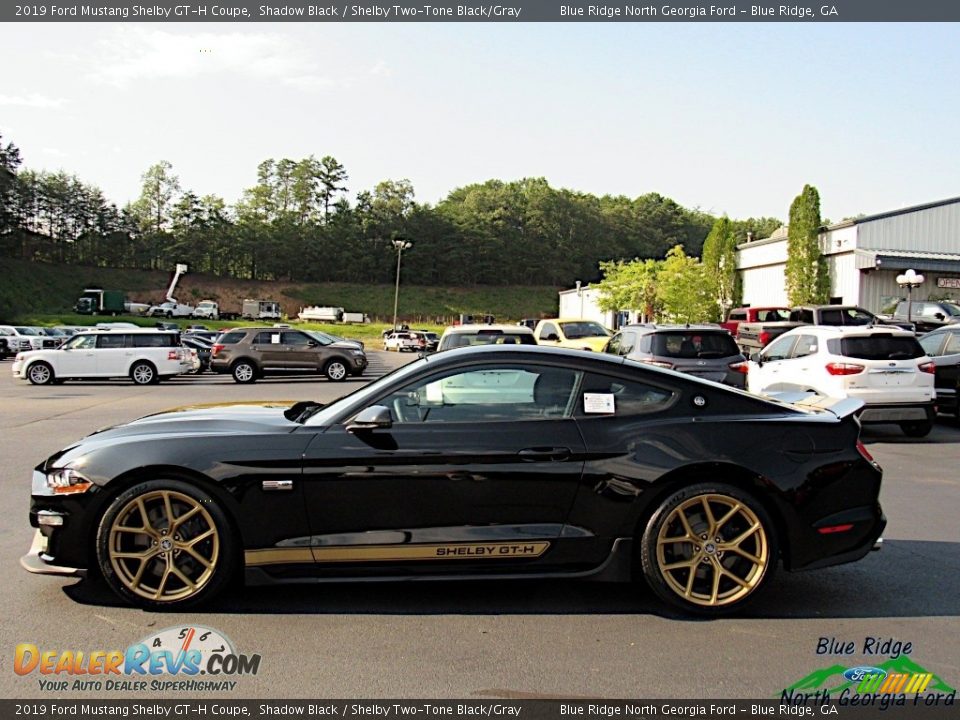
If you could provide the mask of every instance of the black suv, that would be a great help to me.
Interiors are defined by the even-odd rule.
[[[918,333],[927,332],[948,325],[960,323],[960,304],[948,301],[914,301],[909,313],[910,319],[916,326]],[[895,320],[907,321],[908,311],[908,301],[899,301],[893,316]]]
[[[345,380],[349,375],[360,376],[367,366],[367,358],[363,350],[357,348],[355,344],[336,342],[321,334],[314,335],[308,331],[257,327],[258,328],[232,329],[219,337],[212,349],[210,369],[217,373],[230,373],[237,383],[250,383],[267,374],[278,374],[311,371],[323,373],[329,380],[337,382]]]

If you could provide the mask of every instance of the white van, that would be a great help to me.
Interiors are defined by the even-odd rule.
[[[16,356],[12,369],[14,378],[26,379],[37,385],[63,382],[69,379],[128,377],[136,384],[148,385],[190,370],[190,359],[180,344],[179,333],[140,328],[78,333],[57,349],[22,352]]]

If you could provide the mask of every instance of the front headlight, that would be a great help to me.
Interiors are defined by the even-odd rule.
[[[46,478],[47,486],[51,489],[54,494],[75,494],[85,492],[92,487],[92,483],[84,476],[76,470],[72,468],[53,468],[46,472]]]
[[[360,356],[364,355],[364,352],[363,351],[358,349],[355,349],[351,352],[355,355]]]

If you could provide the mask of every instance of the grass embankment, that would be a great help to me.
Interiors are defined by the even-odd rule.
[[[50,315],[65,318],[84,288],[94,286],[123,291],[131,301],[154,303],[162,301],[171,274],[161,271],[145,271],[46,264],[0,258],[0,322],[26,322],[32,317]],[[366,313],[372,319],[390,323],[393,314],[394,286],[338,283],[299,283],[234,280],[189,273],[181,279],[176,295],[181,302],[193,304],[203,299],[217,300],[225,311],[239,311],[243,297],[277,300],[289,316],[295,317],[300,307],[311,305],[343,307],[346,311]],[[460,288],[410,285],[403,281],[400,290],[399,318],[412,325],[449,322],[460,313],[492,314],[504,322],[556,313],[558,288],[543,286],[516,286]],[[65,320],[62,324],[84,324]]]

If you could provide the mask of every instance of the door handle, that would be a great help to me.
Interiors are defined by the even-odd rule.
[[[563,461],[568,459],[571,455],[569,448],[561,447],[537,447],[535,448],[529,448],[521,450],[517,453],[522,460],[531,462],[548,460],[553,461]]]

